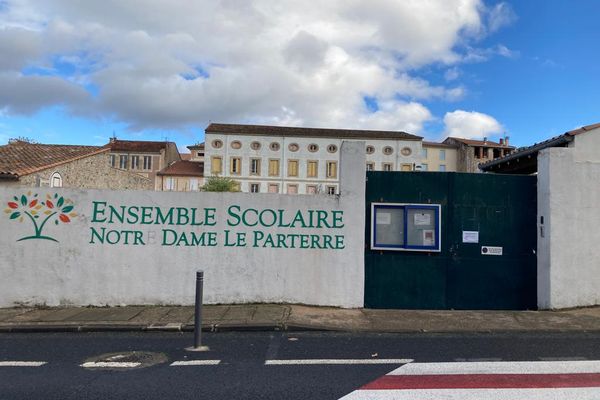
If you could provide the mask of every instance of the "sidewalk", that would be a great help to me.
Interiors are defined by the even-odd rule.
[[[311,330],[414,333],[423,332],[455,333],[478,332],[600,332],[600,307],[575,309],[562,311],[442,311],[345,309],[297,305],[251,304],[247,305],[208,305],[203,308],[203,330],[210,331],[247,330]],[[185,306],[127,306],[123,307],[12,308],[0,309],[0,332],[98,331],[193,331],[194,308]]]

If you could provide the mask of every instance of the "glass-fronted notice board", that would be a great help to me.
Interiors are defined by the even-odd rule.
[[[419,251],[437,252],[441,251],[440,233],[441,229],[441,206],[433,204],[378,203],[371,203],[371,249],[376,250]]]

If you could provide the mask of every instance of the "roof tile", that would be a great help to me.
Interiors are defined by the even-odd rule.
[[[354,130],[346,129],[305,128],[301,127],[287,127],[277,126],[224,124],[212,123],[204,130],[208,133],[216,133],[259,136],[275,136],[298,137],[318,137],[333,138],[364,139],[368,138],[372,139],[409,140],[421,140],[422,137],[399,131]]]
[[[204,177],[204,162],[183,160],[174,162],[174,163],[158,172],[157,175],[165,176],[165,175],[188,176]]]
[[[30,174],[34,172],[100,153],[110,150],[108,148],[96,146],[62,145],[36,144],[17,140],[0,147],[0,178],[9,179],[17,179],[21,176]]]

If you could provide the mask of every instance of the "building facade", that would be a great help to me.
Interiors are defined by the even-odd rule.
[[[422,144],[422,148],[421,171],[457,172],[457,147],[449,144],[423,141]]]
[[[509,145],[509,137],[501,138],[499,142],[490,141],[485,138],[482,140],[476,140],[453,137],[448,137],[443,143],[457,147],[457,172],[482,172],[479,168],[479,164],[498,158],[506,156],[514,151],[515,147]]]
[[[182,191],[186,192],[191,191],[200,191],[202,186],[204,185],[204,162],[186,160],[182,160],[174,163],[158,172],[156,178],[156,190],[161,191]]]
[[[94,146],[56,145],[39,144],[20,141],[12,141],[8,144],[0,147],[0,185],[6,186],[49,187],[81,188],[90,189],[119,189],[152,190],[155,183],[148,178],[126,171],[111,168],[109,164],[109,148]]]
[[[421,163],[422,146],[421,137],[402,132],[326,129],[224,124],[211,124],[206,128],[204,156],[207,176],[222,176],[231,178],[239,182],[241,192],[264,193],[315,194],[319,193],[334,194],[339,193],[339,179],[340,149],[343,141],[366,141],[366,162],[365,169],[369,170],[388,171],[416,171]]]
[[[181,160],[176,144],[174,142],[140,141],[136,141],[120,140],[112,137],[108,145],[110,152],[109,162],[110,166],[116,169],[133,172],[148,178],[153,182],[155,181],[156,173],[173,163]]]

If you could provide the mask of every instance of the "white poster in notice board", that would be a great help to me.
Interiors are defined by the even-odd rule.
[[[462,231],[462,242],[465,243],[478,243],[479,241],[479,231]]]

